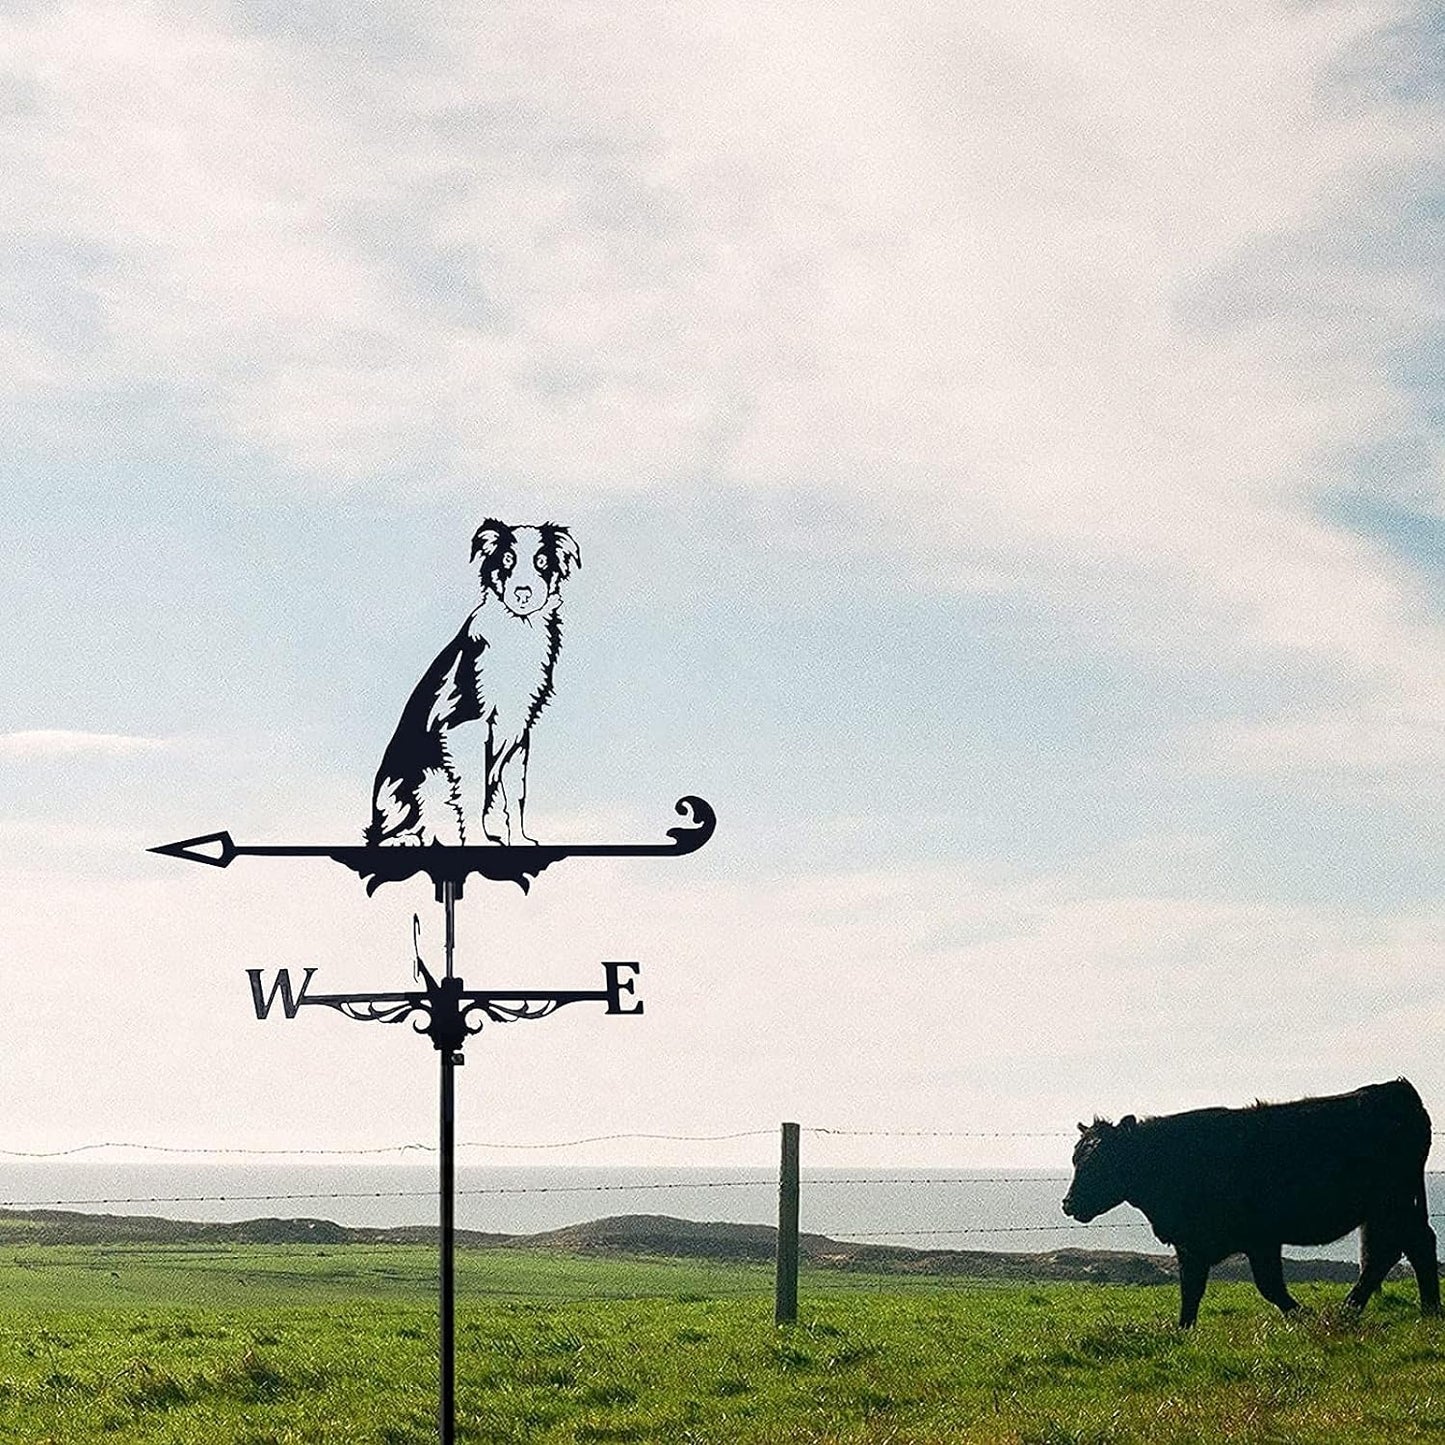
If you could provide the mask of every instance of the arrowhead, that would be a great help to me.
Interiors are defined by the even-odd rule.
[[[150,848],[149,852],[225,868],[232,860],[237,852],[228,832],[223,831],[215,834],[200,836]]]

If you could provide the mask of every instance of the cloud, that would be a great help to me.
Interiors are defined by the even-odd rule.
[[[123,758],[160,751],[171,745],[168,739],[134,735],[61,729],[17,730],[0,735],[0,759],[46,761],[90,757],[105,758]]]
[[[1443,997],[1434,963],[1445,940],[1445,917],[1430,907],[1389,919],[1358,911],[1128,891],[1061,874],[1022,880],[956,867],[915,867],[746,883],[717,880],[703,855],[674,862],[579,860],[547,870],[529,894],[471,884],[457,915],[457,968],[472,988],[600,988],[601,958],[638,959],[644,1015],[621,1020],[579,1003],[544,1021],[490,1028],[470,1044],[462,1105],[466,1138],[523,1143],[626,1132],[704,1134],[772,1127],[781,1118],[849,1130],[1054,1131],[1094,1112],[1141,1112],[1323,1092],[1408,1073],[1429,1101],[1445,1094],[1445,1077],[1430,1041]],[[407,1029],[363,1027],[320,1009],[255,1021],[244,970],[317,966],[317,990],[398,989],[411,981],[411,912],[420,913],[422,956],[436,962],[441,916],[425,880],[366,896],[354,878],[332,864],[240,860],[224,873],[149,857],[146,873],[122,879],[10,873],[0,880],[0,924],[6,956],[47,960],[15,981],[28,1027],[0,1063],[11,1122],[6,1148],[60,1148],[107,1136],[159,1143],[342,1147],[431,1139],[434,1127],[432,1050]],[[1062,1163],[1067,1139],[834,1140],[826,1157],[857,1162]],[[767,1163],[774,1146],[766,1137],[714,1149],[622,1141],[568,1159]],[[58,1029],[78,1055],[104,1054],[105,1074],[80,1072],[55,1091],[45,1049]],[[176,1070],[154,1067],[162,1036],[205,1040]]]
[[[1185,6],[1143,24],[1135,7],[1057,0],[1021,9],[837,6],[821,29],[813,6],[630,6],[606,16],[583,4],[408,11],[405,43],[349,28],[339,43],[204,4],[182,13],[129,3],[74,4],[3,21],[14,123],[4,144],[0,201],[26,224],[26,249],[72,326],[21,324],[9,346],[12,408],[157,388],[181,424],[303,486],[460,495],[524,486],[559,500],[725,488],[748,526],[750,496],[827,495],[857,509],[861,551],[884,537],[916,586],[1022,590],[1118,648],[1304,659],[1328,682],[1333,708],[1395,738],[1408,769],[1442,760],[1430,723],[1445,707],[1436,661],[1442,637],[1407,566],[1338,524],[1320,505],[1362,446],[1383,446],[1419,419],[1390,359],[1437,309],[1418,256],[1375,243],[1412,223],[1378,204],[1381,177],[1412,175],[1436,153],[1440,121],[1428,87],[1400,82],[1399,40],[1412,26],[1391,4],[1239,7],[1206,23]],[[1351,728],[1303,714],[1204,749],[1219,766],[1349,762]],[[68,418],[81,433],[106,409],[86,404]]]
[[[1055,0],[1045,20],[945,15],[921,4],[882,21],[863,6],[839,9],[822,32],[810,7],[782,3],[734,28],[727,8],[631,7],[597,27],[590,6],[526,7],[471,20],[437,8],[418,59],[354,48],[341,54],[229,23],[223,12],[84,3],[6,22],[6,54],[27,100],[10,144],[9,198],[32,236],[83,250],[102,343],[71,351],[70,375],[181,384],[230,436],[317,480],[360,480],[422,465],[456,481],[531,475],[545,485],[631,487],[684,478],[916,489],[940,502],[962,488],[970,520],[1087,543],[1131,523],[1098,503],[1128,497],[1128,458],[1166,421],[1178,428],[1232,376],[1195,349],[1176,357],[1171,293],[1249,238],[1294,224],[1362,158],[1363,139],[1323,133],[1306,106],[1321,63],[1365,27],[1342,12],[1278,11],[1207,33],[1182,16],[1147,32],[1126,14]],[[1257,436],[1232,459],[1267,478],[1286,436],[1265,449]]]
[[[476,1040],[462,1084],[473,1135],[531,1141],[632,1130],[718,1133],[794,1119],[846,1128],[1047,1130],[1083,1117],[1326,1091],[1404,1072],[1437,1099],[1442,919],[1428,886],[1386,878],[1399,849],[1429,860],[1434,835],[1399,829],[1401,800],[1438,822],[1445,768],[1440,614],[1416,564],[1341,516],[1340,489],[1409,483],[1411,505],[1441,512],[1426,347],[1441,293],[1427,210],[1440,133],[1439,92],[1402,54],[1415,31],[1389,3],[1155,8],[1083,0],[978,8],[808,4],[412,6],[384,36],[346,15],[83,0],[0,18],[0,215],[7,217],[0,394],[8,434],[36,438],[14,515],[22,540],[55,458],[108,457],[125,479],[99,525],[125,540],[183,535],[190,510],[151,508],[148,491],[221,478],[307,493],[305,545],[330,556],[364,507],[384,542],[448,504],[527,492],[559,515],[609,511],[614,576],[637,550],[618,517],[664,515],[642,595],[659,628],[629,634],[624,668],[590,635],[630,734],[649,680],[691,677],[694,711],[757,675],[749,717],[778,723],[705,764],[722,788],[741,769],[797,816],[789,871],[770,869],[764,820],[731,860],[548,869],[529,895],[467,892],[458,955],[470,982],[590,987],[600,958],[638,957],[646,1018],[610,1020],[578,1007]],[[20,978],[29,1028],[0,1062],[17,1148],[86,1142],[97,1130],[162,1141],[340,1145],[433,1134],[432,1054],[405,1030],[361,1029],[339,1018],[251,1019],[245,968],[319,965],[326,988],[401,987],[416,909],[434,958],[439,920],[425,883],[368,899],[332,864],[192,869],[142,849],[223,821],[240,838],[343,838],[365,811],[324,733],[313,746],[213,738],[179,794],[129,770],[130,795],[38,790],[6,835],[26,864],[0,879],[6,955],[47,961]],[[352,566],[302,571],[273,614],[257,602],[288,548],[238,507],[194,550],[160,548],[154,575],[198,579],[219,552],[204,630],[116,632],[115,648],[169,649],[157,698],[195,682],[189,651],[224,663],[204,727],[262,697],[289,738],[319,709],[353,710],[374,658],[298,599],[356,590]],[[951,611],[928,631],[909,685],[943,703],[903,726],[982,755],[956,785],[956,831],[941,845],[914,802],[930,783],[861,669],[829,668],[827,645],[880,652],[909,609],[857,626],[874,592],[825,585],[850,570],[888,591],[1021,594],[1052,617],[1035,636],[984,607]],[[48,782],[39,762],[161,754],[167,737],[40,729],[0,736],[22,788]],[[592,810],[552,816],[555,836],[657,837],[660,822],[601,793]],[[899,838],[886,873],[827,863],[827,808],[839,832]],[[1054,1144],[939,1142],[936,1162],[1061,1163]],[[357,637],[421,606],[411,570],[376,582]],[[1312,801],[1324,783],[1380,806],[1320,844]],[[925,848],[983,855],[991,808],[1015,872],[920,862]],[[1113,812],[1119,854],[1052,875],[1038,859],[1088,853],[1092,818]],[[86,582],[69,557],[34,571],[57,582],[50,617],[68,627]],[[204,1041],[189,1088],[155,1066],[161,1035]],[[778,572],[776,611],[738,606],[759,554]],[[1365,861],[1357,908],[1298,903]],[[1192,834],[1129,864],[1151,809]],[[54,1037],[108,1066],[52,1087]],[[846,1157],[919,1163],[931,1145],[887,1140]],[[738,665],[752,645],[820,680]],[[788,602],[829,615],[780,644]],[[136,468],[164,432],[183,468]],[[1303,779],[1287,817],[1260,776]],[[829,764],[795,811],[787,789],[818,758]],[[577,773],[602,755],[583,719]],[[1009,675],[1022,655],[1056,690]],[[1233,858],[1195,867],[1191,847]]]

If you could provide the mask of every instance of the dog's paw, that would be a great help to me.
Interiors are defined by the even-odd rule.
[[[512,827],[508,810],[500,805],[485,811],[482,820],[482,832],[489,843],[504,846],[509,845],[512,840]]]

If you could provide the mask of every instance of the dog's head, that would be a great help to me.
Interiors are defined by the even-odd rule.
[[[515,527],[489,517],[478,529],[472,541],[471,560],[480,559],[480,580],[483,591],[493,591],[509,612],[520,618],[530,617],[557,595],[562,581],[580,564],[580,551],[565,527],[549,524]]]

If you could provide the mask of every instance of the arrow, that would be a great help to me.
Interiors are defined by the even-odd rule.
[[[459,898],[464,880],[473,873],[498,881],[513,881],[526,892],[532,879],[558,859],[575,856],[682,856],[697,851],[711,838],[716,826],[716,814],[706,801],[690,794],[677,801],[676,811],[690,822],[667,830],[668,844],[637,844],[417,845],[237,845],[226,830],[149,848],[152,853],[223,868],[240,856],[279,857],[326,857],[340,863],[366,880],[369,895],[384,883],[403,880],[423,871],[431,878],[440,899],[444,883],[452,883]]]

